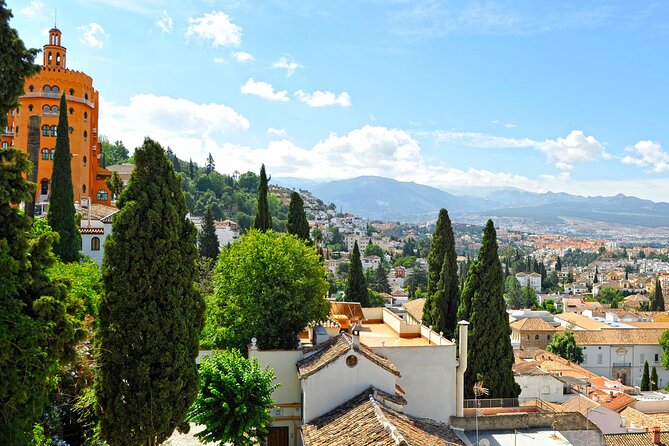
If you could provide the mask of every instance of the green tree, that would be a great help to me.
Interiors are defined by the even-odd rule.
[[[195,178],[196,168],[191,158],[189,161],[188,168],[188,175],[190,179],[194,179]]]
[[[643,391],[649,391],[650,389],[650,376],[648,363],[649,362],[645,361],[643,369],[642,380],[641,379],[640,390]]]
[[[663,366],[667,369],[669,369],[669,329],[660,336],[659,341],[659,345],[662,349],[661,358],[661,362]]]
[[[129,158],[129,151],[124,145],[122,141],[118,140],[112,144],[106,137],[102,136],[100,138],[101,153],[104,160],[104,167],[111,165],[121,164],[127,162]]]
[[[325,279],[327,271],[321,262],[316,251],[292,235],[273,231],[262,232],[252,229],[238,241],[224,248],[219,256],[214,277],[216,289],[211,325],[205,327],[208,334],[203,344],[207,347],[245,349],[252,337],[256,337],[261,349],[292,349],[296,345],[298,333],[311,322],[325,320],[331,307],[325,297],[330,287]]]
[[[598,267],[596,266],[594,277],[593,279],[593,283],[597,283],[599,282],[598,275]]]
[[[416,295],[417,291],[424,291],[427,286],[427,274],[425,270],[419,267],[416,267],[409,273],[407,277],[405,282],[405,286],[408,291],[410,300],[417,297]]]
[[[206,174],[210,174],[215,171],[215,163],[213,157],[211,153],[210,152],[207,158],[205,166],[205,170]]]
[[[538,307],[538,299],[535,290],[528,285],[522,288],[522,293],[523,307],[529,309]]]
[[[523,291],[522,287],[516,277],[512,275],[507,277],[505,284],[505,292],[504,297],[508,307],[512,309],[519,309],[523,308],[524,304],[523,297]]]
[[[73,193],[70,146],[69,148],[68,112],[59,113],[56,144],[51,182],[51,193],[47,215],[47,221],[52,228],[59,236],[53,245],[54,252],[64,262],[74,262],[79,260],[79,248],[81,244],[81,238],[75,218],[74,198]],[[60,101],[60,110],[67,111],[67,105],[64,92]]]
[[[311,242],[309,225],[304,210],[303,201],[299,193],[292,191],[290,201],[288,218],[286,227],[288,233],[292,234],[301,239],[307,242]]]
[[[503,296],[504,292],[503,272],[499,257],[495,230],[492,220],[488,220],[483,233],[481,250],[467,274],[458,311],[458,320],[469,320],[468,349],[468,366],[465,376],[465,391],[469,398],[473,396],[472,386],[482,377],[490,391],[490,398],[516,398],[520,392],[520,386],[515,382],[512,369],[514,362],[514,357],[510,339],[511,332]]]
[[[367,287],[367,283],[362,269],[362,265],[357,241],[355,241],[353,250],[350,259],[350,264],[345,294],[346,300],[350,302],[359,302],[362,307],[369,307],[369,297]]]
[[[650,377],[650,383],[649,381],[650,386],[649,390],[653,391],[658,389],[658,378],[657,371],[655,366],[653,366],[652,369]]]
[[[560,257],[558,255],[555,265],[555,270],[557,271],[561,271],[562,267],[562,265]]]
[[[107,237],[103,262],[103,277],[105,293],[100,305],[100,327],[97,334],[98,354],[98,373],[95,385],[101,419],[100,427],[101,437],[111,445],[144,444],[152,445],[164,441],[182,424],[187,411],[197,395],[197,371],[195,360],[198,353],[198,341],[203,322],[204,304],[194,284],[198,274],[197,266],[196,229],[186,217],[187,212],[179,178],[159,143],[147,138],[134,154],[136,166],[129,183],[118,200],[120,210],[114,217],[112,234]]]
[[[7,114],[11,109],[19,107],[18,97],[24,93],[25,79],[39,72],[40,66],[34,63],[35,56],[40,52],[36,49],[26,49],[16,30],[10,27],[9,22],[13,16],[11,10],[6,7],[5,0],[0,0],[0,68],[0,115],[0,129],[4,129],[7,125]]]
[[[268,186],[269,178],[267,177],[264,164],[261,166],[260,179],[258,186],[258,199],[257,210],[253,226],[253,228],[257,229],[263,232],[268,230],[273,229],[272,218],[269,207],[268,198]]]
[[[371,243],[370,243],[365,247],[364,254],[365,257],[370,256],[377,256],[381,258],[382,259],[384,259],[384,254],[383,250],[379,245]]]
[[[57,236],[44,224],[36,232],[32,230],[32,220],[17,208],[20,203],[30,200],[34,193],[35,184],[25,181],[24,176],[31,168],[29,161],[19,150],[12,148],[0,149],[0,316],[0,410],[0,435],[3,445],[11,446],[28,444],[33,428],[49,402],[49,394],[54,388],[61,365],[72,361],[75,355],[73,346],[81,339],[80,323],[75,316],[80,310],[80,302],[69,298],[66,284],[49,278],[45,271],[56,262],[50,246]]]
[[[273,406],[272,393],[279,385],[274,383],[274,371],[269,368],[262,369],[255,358],[248,360],[237,350],[217,351],[211,356],[203,358],[199,371],[200,379],[198,396],[189,413],[189,420],[205,426],[205,430],[195,436],[205,443],[215,442],[230,443],[236,446],[255,446],[263,436],[269,433],[269,426],[272,421],[270,410]]]
[[[220,251],[219,246],[219,242],[212,214],[211,209],[207,208],[202,220],[202,228],[200,234],[199,232],[198,240],[200,256],[210,258],[214,260],[218,257]]]
[[[572,331],[568,329],[564,334],[557,333],[554,337],[550,344],[547,345],[546,350],[556,354],[563,358],[578,364],[580,364],[584,361],[582,348],[577,345]]]
[[[387,273],[385,269],[381,263],[379,267],[374,270],[374,274],[372,282],[370,284],[370,288],[376,292],[381,293],[391,293],[391,288],[387,277]]]
[[[111,177],[105,180],[107,186],[111,192],[114,199],[118,198],[123,190],[124,186],[123,181],[117,171],[113,171]]]
[[[651,311],[665,311],[665,307],[664,300],[661,283],[659,279],[657,279],[655,284],[655,288],[653,296],[651,300]]]

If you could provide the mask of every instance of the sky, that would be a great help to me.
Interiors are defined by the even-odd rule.
[[[319,181],[377,175],[463,193],[476,187],[515,187],[537,192],[560,191],[587,196],[625,194],[658,201],[669,201],[669,1],[560,1],[306,0],[220,1],[212,0],[6,0],[15,15],[10,23],[28,46],[41,49],[55,20],[68,51],[68,67],[90,74],[100,95],[100,133],[133,149],[148,136],[169,147],[181,158],[202,164],[211,152],[219,172],[258,171],[262,162],[274,178],[293,177]]]

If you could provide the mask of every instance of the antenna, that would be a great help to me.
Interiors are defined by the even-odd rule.
[[[57,28],[57,9],[54,9],[54,28]]]

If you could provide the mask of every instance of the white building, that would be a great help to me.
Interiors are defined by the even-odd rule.
[[[516,277],[521,286],[525,287],[529,286],[534,289],[536,293],[541,293],[541,275],[535,272],[529,273],[521,272],[516,274]]]
[[[107,237],[112,231],[112,217],[118,210],[117,208],[94,203],[90,207],[85,203],[77,209],[83,216],[79,226],[81,238],[81,250],[84,255],[94,260],[98,265],[102,264],[104,249],[104,243]]]

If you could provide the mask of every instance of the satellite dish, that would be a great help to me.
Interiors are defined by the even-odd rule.
[[[490,446],[490,440],[484,438],[479,441],[479,446]]]

